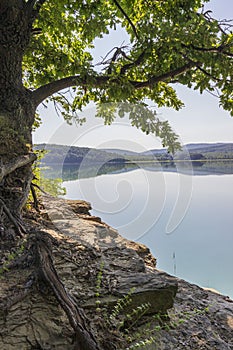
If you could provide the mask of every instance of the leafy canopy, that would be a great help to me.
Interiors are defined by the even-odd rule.
[[[33,35],[24,59],[23,65],[25,86],[34,90],[39,103],[48,98],[56,103],[65,118],[69,121],[76,115],[76,111],[80,110],[91,101],[98,103],[109,103],[107,110],[99,107],[98,113],[104,117],[106,123],[111,123],[114,118],[114,113],[117,107],[120,117],[129,112],[132,123],[146,132],[153,132],[162,137],[164,145],[173,148],[177,138],[168,127],[159,121],[154,112],[150,111],[146,112],[146,117],[140,118],[139,109],[147,106],[147,99],[154,101],[158,107],[167,106],[178,110],[184,105],[177,96],[174,87],[177,83],[201,91],[207,90],[219,97],[221,106],[233,115],[233,91],[232,87],[233,75],[233,37],[231,21],[218,21],[212,18],[212,12],[207,10],[206,0],[84,0],[80,1],[72,0],[39,0],[33,2],[38,14],[34,23],[34,32],[40,35]],[[101,38],[111,30],[116,29],[118,25],[122,26],[129,35],[129,42],[114,48],[100,60],[100,65],[94,66],[90,48],[94,48],[95,38]],[[72,100],[64,89],[71,87]],[[133,111],[128,106],[134,104],[141,106]]]

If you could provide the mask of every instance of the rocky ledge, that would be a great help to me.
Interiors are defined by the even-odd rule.
[[[100,219],[89,214],[91,208],[88,202],[57,199],[44,197],[40,219],[35,223],[52,239],[53,262],[59,277],[71,296],[83,309],[89,320],[89,325],[96,335],[101,349],[135,349],[133,348],[168,350],[190,349],[233,350],[233,301],[226,297],[176,278],[156,269],[156,261],[146,246],[125,239],[115,230],[104,223]],[[7,298],[7,314],[5,306],[0,311],[0,349],[5,350],[49,349],[64,350],[75,349],[72,343],[72,330],[65,314],[51,294],[41,286],[42,291],[32,287],[35,283],[30,274],[30,267],[16,268],[6,270],[1,276],[0,295],[0,303],[4,306]],[[28,226],[35,227],[33,220],[28,218]]]

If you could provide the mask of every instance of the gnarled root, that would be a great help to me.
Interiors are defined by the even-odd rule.
[[[27,232],[26,231],[23,226],[20,222],[21,221],[17,220],[11,212],[9,208],[8,208],[3,200],[3,199],[0,198],[0,206],[2,213],[4,212],[8,218],[13,224],[17,235],[21,237],[23,237],[23,234]],[[1,225],[2,229],[5,229],[2,227]]]
[[[43,280],[51,289],[56,297],[59,303],[65,312],[73,329],[75,333],[75,350],[100,350],[95,339],[95,337],[91,331],[87,329],[86,320],[84,313],[82,309],[77,307],[75,302],[71,296],[66,290],[57,273],[54,266],[52,258],[51,243],[50,245],[48,234],[42,231],[37,233],[36,246],[37,261],[38,271],[39,278]]]
[[[17,169],[26,165],[34,162],[36,159],[37,158],[35,154],[33,153],[28,153],[30,154],[20,156],[11,160],[10,162],[0,164],[0,183],[3,179],[3,178]]]
[[[0,234],[4,239],[8,237],[13,238],[17,235],[21,237],[26,233],[22,223],[21,222],[21,212],[26,202],[28,195],[32,178],[31,164],[36,160],[36,156],[33,152],[28,154],[19,156],[11,159],[7,161],[1,158],[0,161],[0,230]],[[13,223],[13,231],[11,228]]]

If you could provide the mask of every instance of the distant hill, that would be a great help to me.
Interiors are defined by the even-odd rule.
[[[87,164],[100,163],[106,163],[111,162],[113,165],[114,161],[119,164],[122,160],[122,164],[126,159],[120,154],[107,152],[105,151],[92,148],[61,145],[53,144],[39,144],[34,146],[34,150],[43,150],[48,151],[42,159],[42,163],[47,164],[59,164],[61,163],[66,165],[71,164],[81,164],[84,160]]]
[[[199,153],[218,152],[233,152],[233,143],[195,143],[191,144],[187,144],[182,147],[190,152],[194,153],[198,152]],[[167,153],[167,150],[165,149],[151,149],[153,150],[146,151],[140,154],[146,155],[157,154],[163,154]]]
[[[43,159],[42,162],[48,164],[56,164],[60,163],[69,164],[81,164],[84,160],[87,164],[100,163],[123,163],[126,161],[130,162],[141,161],[156,161],[154,160],[163,161],[172,161],[173,159],[172,155],[168,154],[167,149],[154,149],[139,153],[131,151],[119,149],[99,149],[84,147],[70,146],[51,144],[40,144],[33,147],[36,149],[46,149],[48,152]],[[204,159],[208,160],[227,159],[233,159],[233,143],[198,143],[196,144],[188,144],[184,146],[186,151],[182,150],[177,153],[174,158],[176,159]],[[187,150],[190,155],[191,156],[187,158]]]
[[[167,149],[163,148],[164,149],[153,149],[142,152],[136,152],[127,150],[119,149],[100,149],[102,150],[111,153],[115,153],[128,156],[148,156],[161,154],[165,154],[167,153]]]
[[[233,152],[233,143],[202,143],[200,144],[190,144],[186,145],[186,148],[190,151],[194,152],[195,151],[203,153],[210,152]]]
[[[108,152],[108,153],[121,155],[124,156],[134,156],[140,154],[138,153],[133,151],[120,149],[97,149],[100,151]]]
[[[148,156],[155,155],[167,154],[167,149],[150,149],[152,150],[145,151],[139,154],[142,155]]]
[[[199,144],[187,144],[185,147],[188,152],[192,155],[198,154],[203,156],[207,159],[211,160],[212,159],[233,159],[233,143],[203,143]],[[185,151],[181,151],[177,153],[176,157],[180,158],[184,152]]]
[[[198,150],[208,148],[213,148],[217,146],[218,145],[220,144],[218,143],[193,143],[185,145],[186,148],[190,150],[196,150],[200,151]]]

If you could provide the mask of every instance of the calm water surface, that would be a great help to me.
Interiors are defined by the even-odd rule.
[[[214,174],[192,176],[173,172],[153,171],[153,169],[138,169],[130,171],[103,175],[79,180],[67,181],[63,183],[67,191],[66,198],[75,199],[84,199],[92,203],[92,214],[101,217],[103,221],[116,228],[124,237],[138,241],[147,245],[157,259],[157,268],[204,287],[213,288],[233,298],[233,275],[232,271],[233,263],[233,174],[214,175]]]

